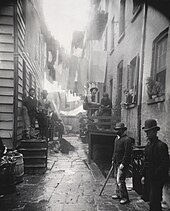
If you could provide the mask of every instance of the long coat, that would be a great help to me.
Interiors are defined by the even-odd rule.
[[[168,178],[169,159],[168,150],[168,145],[161,141],[157,138],[157,139],[150,143],[149,141],[145,148],[145,152],[144,167],[143,176],[145,176],[147,180],[151,181],[152,180],[160,181],[164,183]]]
[[[115,163],[116,165],[123,164],[123,165],[128,167],[128,165],[129,165],[131,161],[132,145],[132,139],[125,134],[123,134],[120,138],[118,137],[115,139],[114,150],[112,159]]]

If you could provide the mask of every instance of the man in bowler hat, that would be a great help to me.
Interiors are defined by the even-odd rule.
[[[161,203],[162,199],[162,190],[164,185],[168,178],[169,157],[168,152],[168,147],[165,143],[158,139],[157,133],[160,129],[160,128],[157,124],[156,120],[152,119],[147,119],[145,123],[144,127],[142,128],[146,134],[146,136],[148,140],[148,142],[145,148],[145,156],[144,163],[143,176],[141,180],[142,184],[149,186],[150,187],[146,187],[149,189],[149,193],[150,211],[162,211]]]
[[[117,122],[115,129],[117,132],[117,136],[115,140],[114,149],[112,160],[112,165],[115,165],[116,169],[116,194],[111,197],[114,199],[118,199],[120,200],[120,204],[125,204],[129,202],[129,198],[126,186],[125,180],[129,169],[129,165],[131,161],[132,145],[132,138],[131,138],[126,135],[126,131],[127,129],[124,124],[125,123],[120,122],[118,124]]]

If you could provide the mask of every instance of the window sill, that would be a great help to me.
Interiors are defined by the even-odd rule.
[[[122,41],[125,35],[125,32],[123,32],[120,36],[118,42],[119,43]]]
[[[165,100],[165,96],[159,96],[161,97],[156,97],[152,99],[148,99],[147,104],[149,105],[158,103],[166,101]]]
[[[141,4],[139,7],[138,5],[138,7],[133,14],[133,16],[131,22],[132,24],[134,22],[140,12],[142,8]]]
[[[114,51],[114,49],[113,47],[110,51],[110,54],[111,56]]]
[[[125,103],[122,103],[122,106],[127,109],[130,109],[136,107],[136,104],[134,103],[129,104]]]

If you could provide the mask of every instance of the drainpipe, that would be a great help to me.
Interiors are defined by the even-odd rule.
[[[147,11],[148,7],[146,3],[144,3],[143,8],[143,17],[142,32],[141,45],[140,56],[139,73],[139,84],[138,101],[138,105],[137,103],[138,109],[138,117],[137,121],[138,143],[136,144],[141,145],[141,116],[142,100],[143,81],[144,62],[145,50],[146,31],[147,14]]]

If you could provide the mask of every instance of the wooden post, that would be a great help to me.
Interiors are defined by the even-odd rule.
[[[13,111],[14,115],[13,130],[13,147],[15,150],[17,139],[17,130],[18,114],[18,41],[17,24],[17,0],[14,0],[13,4],[14,12],[14,96]]]

